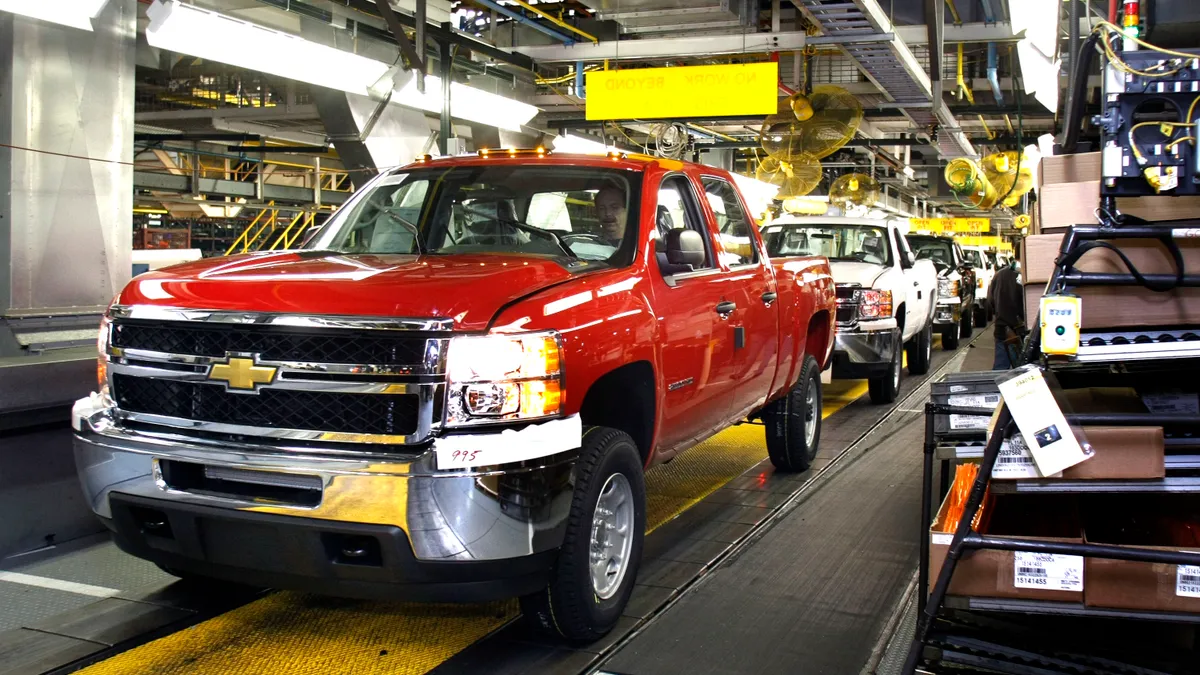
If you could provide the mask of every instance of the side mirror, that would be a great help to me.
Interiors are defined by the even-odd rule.
[[[908,251],[901,249],[899,257],[900,263],[902,269],[909,269],[914,267],[915,261],[911,253]]]
[[[696,231],[689,229],[673,229],[667,233],[665,238],[667,262],[671,264],[701,266],[705,263],[706,253],[702,236]]]

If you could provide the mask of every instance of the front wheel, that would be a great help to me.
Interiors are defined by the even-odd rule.
[[[961,318],[961,338],[970,338],[973,331],[973,311],[969,306],[965,306]]]
[[[879,376],[869,378],[868,383],[869,392],[872,403],[877,404],[892,403],[897,397],[900,389],[901,373],[904,350],[898,344],[894,350],[893,358],[886,372]]]
[[[640,563],[645,527],[645,487],[641,457],[632,438],[624,432],[606,427],[588,427],[585,431],[574,475],[575,488],[563,543],[546,589],[521,598],[522,615],[538,629],[571,642],[592,642],[604,636],[615,626],[632,592]]]
[[[910,375],[922,375],[928,372],[931,364],[932,342],[932,325],[930,324],[915,336],[906,349],[907,353],[908,371]]]
[[[956,350],[959,346],[959,338],[960,326],[956,324],[955,325],[945,326],[941,327],[942,346],[945,351],[951,351]]]
[[[820,368],[813,356],[805,355],[799,380],[785,396],[767,405],[763,411],[762,418],[765,426],[768,454],[775,467],[781,471],[794,472],[807,470],[815,457],[819,444],[821,421],[821,393]]]
[[[989,320],[987,308],[978,306],[974,310],[974,325],[981,327],[986,326]]]

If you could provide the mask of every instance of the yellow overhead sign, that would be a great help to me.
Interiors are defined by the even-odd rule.
[[[975,236],[961,236],[956,238],[962,246],[976,246],[996,248],[1002,244],[1000,236]]]
[[[586,116],[588,120],[669,118],[680,117],[776,114],[778,107],[778,64],[774,62],[592,71],[586,74]]]
[[[910,229],[915,230],[921,230],[931,232],[958,232],[977,233],[990,231],[990,218],[910,218]]]

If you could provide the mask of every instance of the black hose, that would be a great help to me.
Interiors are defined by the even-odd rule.
[[[1074,84],[1068,104],[1068,109],[1064,116],[1064,134],[1060,144],[1062,154],[1074,154],[1082,128],[1082,121],[1083,113],[1086,108],[1086,98],[1088,75],[1097,41],[1102,38],[1099,30],[1091,33],[1080,49],[1074,64]]]

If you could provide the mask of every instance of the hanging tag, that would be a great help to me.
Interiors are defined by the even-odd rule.
[[[1051,393],[1040,368],[1031,364],[1010,371],[996,380],[1002,397],[1035,461],[1039,472],[1044,476],[1057,473],[1088,459],[1093,453],[1090,447],[1083,447],[1075,437],[1055,399]]]

